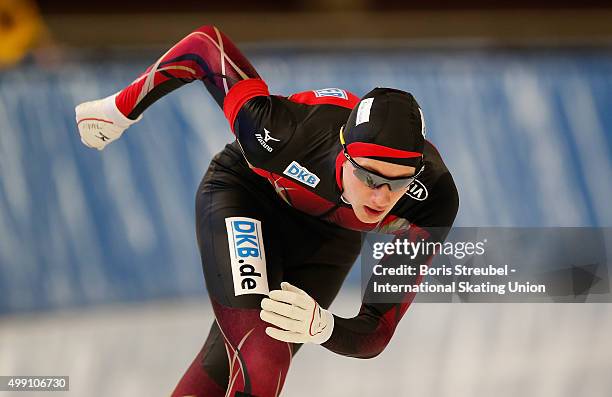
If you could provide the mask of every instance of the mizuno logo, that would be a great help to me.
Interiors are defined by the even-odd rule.
[[[273,148],[266,142],[270,141],[274,141],[278,142],[281,140],[272,137],[270,131],[268,131],[265,127],[264,130],[264,136],[258,133],[255,136],[259,142],[268,152],[272,152]]]
[[[271,136],[269,131],[265,128],[264,127],[264,132],[265,136],[264,137],[264,141],[267,142],[270,140],[276,141],[280,141],[280,139],[276,139]]]
[[[106,136],[100,132],[97,133],[100,135],[96,135],[96,137],[103,141],[106,141],[110,139],[110,138]]]

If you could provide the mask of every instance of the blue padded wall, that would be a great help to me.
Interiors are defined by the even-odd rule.
[[[77,136],[73,108],[79,102],[109,95],[131,82],[155,58],[72,62],[50,71],[31,65],[0,74],[0,314],[5,313],[188,295],[204,291],[194,232],[194,193],[212,155],[233,138],[221,112],[199,82],[186,86],[154,104],[120,141],[99,152],[84,147]],[[545,51],[404,50],[370,51],[303,51],[276,49],[249,52],[249,56],[274,93],[286,95],[296,91],[338,86],[362,95],[375,86],[392,86],[413,92],[423,108],[428,128],[428,138],[439,148],[459,187],[461,203],[457,226],[612,226],[612,55],[605,50]]]

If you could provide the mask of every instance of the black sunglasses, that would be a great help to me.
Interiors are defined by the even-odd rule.
[[[418,171],[413,175],[409,177],[389,178],[367,169],[358,164],[349,154],[343,138],[342,129],[340,133],[341,144],[343,148],[343,154],[354,167],[353,173],[358,179],[371,189],[375,189],[386,184],[388,185],[391,191],[401,190],[409,187],[414,182],[424,169],[423,157],[421,155]]]

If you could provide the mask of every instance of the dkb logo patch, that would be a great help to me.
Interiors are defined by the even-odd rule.
[[[318,176],[313,173],[309,172],[306,168],[301,166],[298,162],[294,161],[284,170],[283,174],[284,174],[292,178],[313,188],[316,187],[320,180]]]
[[[265,255],[261,227],[261,223],[259,220],[243,217],[231,217],[225,219],[228,240],[235,296],[246,294],[268,294],[269,290],[267,276]]]

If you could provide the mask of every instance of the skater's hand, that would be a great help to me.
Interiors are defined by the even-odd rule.
[[[282,282],[280,290],[271,291],[268,298],[264,298],[261,303],[260,319],[278,327],[267,327],[266,332],[269,336],[280,341],[295,343],[312,343],[321,344],[328,340],[332,333],[334,324],[334,317],[330,312],[320,307],[318,303],[304,291],[286,282]]]
[[[129,119],[120,112],[115,103],[115,95],[101,99],[82,103],[75,108],[77,126],[81,137],[81,141],[88,147],[102,150],[106,145],[119,138],[124,131],[131,125],[141,119],[142,115],[137,119],[133,120]]]

